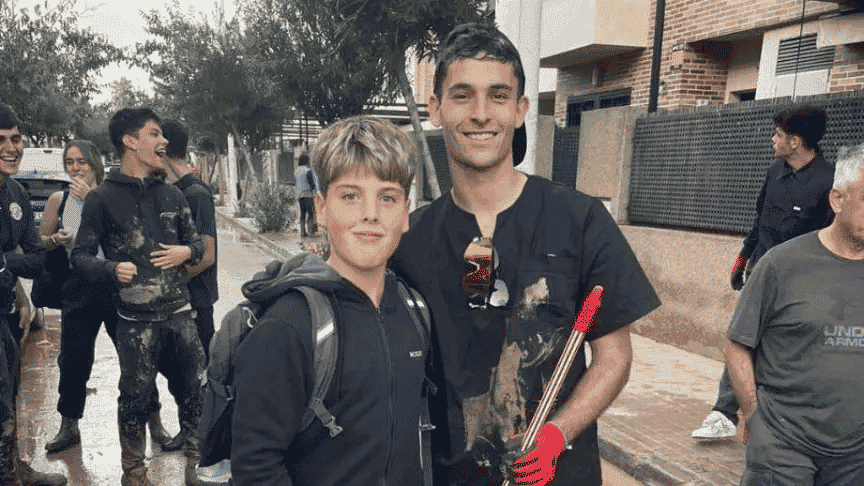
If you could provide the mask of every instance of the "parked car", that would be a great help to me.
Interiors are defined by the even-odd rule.
[[[64,170],[63,149],[57,148],[24,148],[18,172],[13,176],[28,192],[31,200],[31,204],[34,214],[37,231],[39,230],[43,213],[49,197],[55,192],[66,189],[71,183],[71,179]]]

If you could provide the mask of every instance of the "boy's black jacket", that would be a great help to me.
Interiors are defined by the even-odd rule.
[[[381,303],[377,309],[365,294],[316,257],[307,255],[299,267],[288,272],[292,265],[283,265],[284,275],[274,266],[269,274],[244,285],[244,296],[251,301],[269,306],[256,325],[239,346],[235,369],[236,400],[233,421],[232,475],[236,485],[336,485],[355,484],[421,485],[423,481],[419,446],[418,419],[425,404],[423,389],[428,348],[399,294],[395,276],[388,274]],[[299,291],[285,290],[292,285],[312,287],[332,296],[340,341],[336,374],[324,403],[344,430],[336,438],[317,420],[306,430],[298,433],[314,383],[312,324],[308,305]]]

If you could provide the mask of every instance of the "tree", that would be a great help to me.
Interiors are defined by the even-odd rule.
[[[358,37],[345,37],[339,31],[342,20],[327,2],[311,0],[300,1],[278,0],[253,0],[245,4],[244,14],[247,25],[248,36],[253,42],[259,65],[264,66],[263,74],[273,81],[272,87],[285,98],[285,102],[312,116],[324,127],[337,119],[370,111],[372,103],[390,103],[395,99],[397,82],[385,67],[383,59],[387,56],[378,46]]]
[[[389,54],[381,60],[384,67],[396,77],[410,113],[416,142],[426,167],[434,198],[440,197],[437,175],[422,128],[412,89],[406,73],[406,52],[413,50],[419,59],[433,56],[439,43],[456,25],[467,22],[490,21],[491,14],[485,10],[488,3],[484,0],[337,0],[332,4],[343,20],[338,31],[347,43],[353,38],[363,39]]]
[[[163,12],[152,11],[144,15],[148,33],[156,38],[136,46],[136,63],[149,72],[155,87],[155,103],[165,116],[183,120],[192,131],[204,136],[222,140],[230,133],[237,140],[252,186],[257,186],[258,176],[252,161],[252,153],[279,129],[283,120],[289,113],[283,100],[262,73],[263,67],[257,63],[258,57],[249,55],[250,46],[236,17],[218,30],[211,26],[201,13],[197,18],[181,13],[176,0],[172,6],[168,6]],[[218,20],[221,26],[224,21],[220,14]]]
[[[32,13],[26,8],[16,12],[12,3],[0,2],[0,22],[3,26],[0,36],[0,73],[0,99],[12,106],[22,119],[23,128],[34,145],[41,145],[50,138],[67,139],[75,125],[81,123],[86,116],[90,96],[100,90],[95,78],[100,69],[112,62],[123,58],[123,53],[96,34],[77,26],[77,14],[71,10],[75,0],[64,0],[52,9],[35,6]]]

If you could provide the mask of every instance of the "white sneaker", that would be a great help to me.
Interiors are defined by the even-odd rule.
[[[197,467],[196,470],[200,485],[214,485],[229,484],[231,477],[230,460],[227,459],[208,467]]]
[[[723,414],[717,411],[712,411],[703,422],[701,427],[692,432],[691,437],[695,439],[720,439],[735,438],[737,431],[736,425]]]

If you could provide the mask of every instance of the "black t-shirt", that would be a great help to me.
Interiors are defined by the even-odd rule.
[[[182,191],[188,203],[198,233],[202,236],[210,236],[214,238],[218,256],[217,233],[215,219],[215,210],[212,192],[197,177],[188,173],[174,184]],[[187,285],[190,295],[190,301],[193,307],[205,307],[213,305],[218,299],[217,270],[217,263],[214,264],[189,281]]]
[[[405,234],[391,264],[395,270],[421,291],[432,309],[437,369],[446,379],[446,393],[438,393],[439,403],[432,409],[438,420],[437,466],[447,468],[450,479],[471,485],[500,483],[497,466],[503,441],[527,428],[572,328],[576,310],[595,284],[605,287],[603,304],[586,338],[590,341],[625,326],[656,308],[661,303],[622,234],[601,201],[562,185],[531,175],[515,204],[498,215],[493,244],[500,260],[495,275],[507,289],[506,305],[481,310],[469,307],[468,297],[461,287],[461,279],[469,268],[462,256],[473,238],[481,235],[475,216],[457,207],[448,194],[412,215],[412,229]],[[601,484],[595,423],[572,443],[573,447],[559,458],[554,484]],[[585,369],[585,355],[581,350],[562,389],[558,403],[564,403]],[[548,298],[538,304],[525,306],[525,288],[548,292]]]

